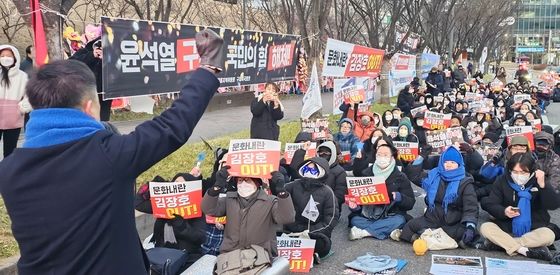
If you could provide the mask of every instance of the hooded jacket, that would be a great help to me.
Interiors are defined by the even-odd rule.
[[[353,160],[358,151],[358,145],[361,141],[354,133],[354,122],[348,118],[343,118],[339,123],[339,132],[334,135],[333,138],[338,144],[342,152],[349,151]],[[349,133],[345,135],[340,132],[340,127],[344,123],[349,123],[352,127]]]
[[[310,162],[312,162],[322,169],[317,179],[305,178],[301,178],[290,183],[286,184],[285,188],[291,195],[296,214],[295,221],[296,222],[284,225],[284,231],[289,232],[302,232],[308,228],[309,223],[309,233],[322,233],[329,237],[332,231],[337,224],[339,215],[336,196],[333,191],[326,183],[330,169],[328,162],[324,159],[318,157],[314,157],[300,165],[298,171],[302,177],[301,169]],[[320,214],[316,221],[311,221],[301,215],[308,203],[312,195]]]
[[[412,124],[408,117],[404,117],[406,118],[401,119],[400,123],[398,127],[399,131],[402,126],[404,126],[406,127],[408,131],[408,135],[405,137],[401,137],[400,134],[397,134],[397,137],[393,140],[395,141],[408,142],[418,142],[419,140],[417,136],[413,134],[412,128]]]
[[[537,153],[537,168],[545,172],[545,178],[546,182],[551,184],[557,195],[560,196],[560,157],[553,151],[554,145],[554,136],[548,133],[542,131],[535,134],[535,141],[537,140],[546,139],[550,145],[548,150],[543,153]],[[560,198],[556,199],[560,201]]]
[[[360,141],[363,141],[369,138],[374,130],[375,130],[375,122],[374,118],[373,113],[369,112],[361,112],[363,113],[358,113],[358,114],[355,121],[353,126],[354,130],[354,134],[357,136]],[[370,121],[369,125],[366,126],[361,124],[361,117],[365,115],[370,117]],[[349,109],[347,114],[347,118],[351,119],[353,118],[355,114],[355,110],[353,109]]]
[[[398,96],[397,105],[398,108],[406,115],[410,114],[410,110],[411,110],[414,104],[414,97],[409,91],[410,86],[406,85],[404,89],[401,90]]]
[[[326,185],[330,187],[333,191],[337,199],[339,213],[344,202],[344,198],[347,193],[346,175],[346,171],[338,163],[337,156],[337,152],[335,143],[331,141],[327,141],[318,146],[318,151],[320,151],[324,148],[330,151],[332,156],[328,159],[329,169],[328,175],[326,181]]]
[[[2,77],[0,74],[0,130],[4,130],[22,128],[24,123],[24,114],[30,112],[32,109],[25,95],[25,89],[28,79],[28,75],[19,69],[20,65],[20,55],[18,50],[14,47],[10,45],[0,45],[0,50],[9,49],[13,52],[14,58],[14,65],[8,69],[8,76],[10,83],[8,87],[1,81]],[[4,70],[1,67],[0,70]]]

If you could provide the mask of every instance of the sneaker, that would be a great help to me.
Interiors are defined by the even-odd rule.
[[[402,229],[397,229],[393,230],[390,234],[390,238],[395,241],[400,241],[400,237],[402,232]]]
[[[320,264],[321,262],[321,260],[318,253],[315,253],[313,254],[314,264]]]
[[[474,245],[474,249],[475,248],[479,250],[490,251],[500,251],[504,249],[495,244],[487,240],[482,241],[484,242],[479,242]]]
[[[536,248],[528,248],[527,255],[527,257],[534,259],[546,261],[550,261],[552,258],[552,256],[549,249],[546,247],[538,247]]]
[[[354,226],[350,229],[349,235],[349,239],[352,240],[356,240],[371,236],[366,230],[360,229]]]

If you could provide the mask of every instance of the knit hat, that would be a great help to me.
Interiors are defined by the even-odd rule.
[[[498,134],[491,132],[487,132],[483,137],[482,139],[484,140],[485,139],[489,139],[494,143],[496,143],[497,142],[499,138]]]
[[[510,147],[515,145],[519,145],[528,146],[529,144],[527,138],[524,136],[513,136],[510,142]]]
[[[444,151],[441,157],[442,159],[442,163],[446,162],[447,161],[452,161],[456,162],[459,166],[464,166],[464,163],[463,158],[461,154],[454,146],[450,146],[446,151]]]
[[[349,123],[351,126],[352,131],[354,127],[354,124],[352,120],[347,118],[342,119],[339,123],[339,129],[342,125],[342,123]]]
[[[405,118],[402,118],[399,124],[399,128],[400,130],[401,126],[406,126],[409,134],[413,133],[412,132],[412,124],[409,118],[407,117],[403,117]]]
[[[296,143],[311,141],[312,141],[312,134],[307,132],[299,132],[296,137],[294,141]]]

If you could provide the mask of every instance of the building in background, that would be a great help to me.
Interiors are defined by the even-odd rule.
[[[560,62],[560,0],[519,0],[520,4],[515,25],[513,29],[514,51],[515,61],[526,60],[533,64],[553,64],[558,65]]]

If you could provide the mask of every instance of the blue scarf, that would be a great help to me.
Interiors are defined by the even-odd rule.
[[[446,154],[451,150],[455,150],[454,154],[461,154],[454,147],[450,147],[441,155],[438,166],[430,171],[427,178],[423,180],[422,187],[427,194],[428,208],[431,212],[435,207],[435,199],[438,191],[439,185],[442,179],[448,183],[445,194],[442,206],[444,207],[444,211],[447,215],[447,209],[448,205],[456,200],[458,196],[458,189],[461,181],[465,176],[465,168],[462,159],[458,159],[454,160],[460,165],[457,169],[445,171],[444,165],[445,159],[448,160]]]
[[[27,125],[25,133],[25,141],[23,145],[24,148],[40,148],[69,142],[89,136],[100,130],[104,129],[102,124],[78,109],[68,108],[50,108],[46,109],[40,109],[32,111],[30,115],[30,119]]]
[[[532,196],[530,192],[532,185],[526,186],[524,188],[508,180],[508,183],[513,190],[517,192],[517,196],[519,197],[518,207],[520,211],[520,216],[513,218],[512,225],[513,233],[514,237],[520,237],[530,231],[532,226],[531,215],[531,202]]]

